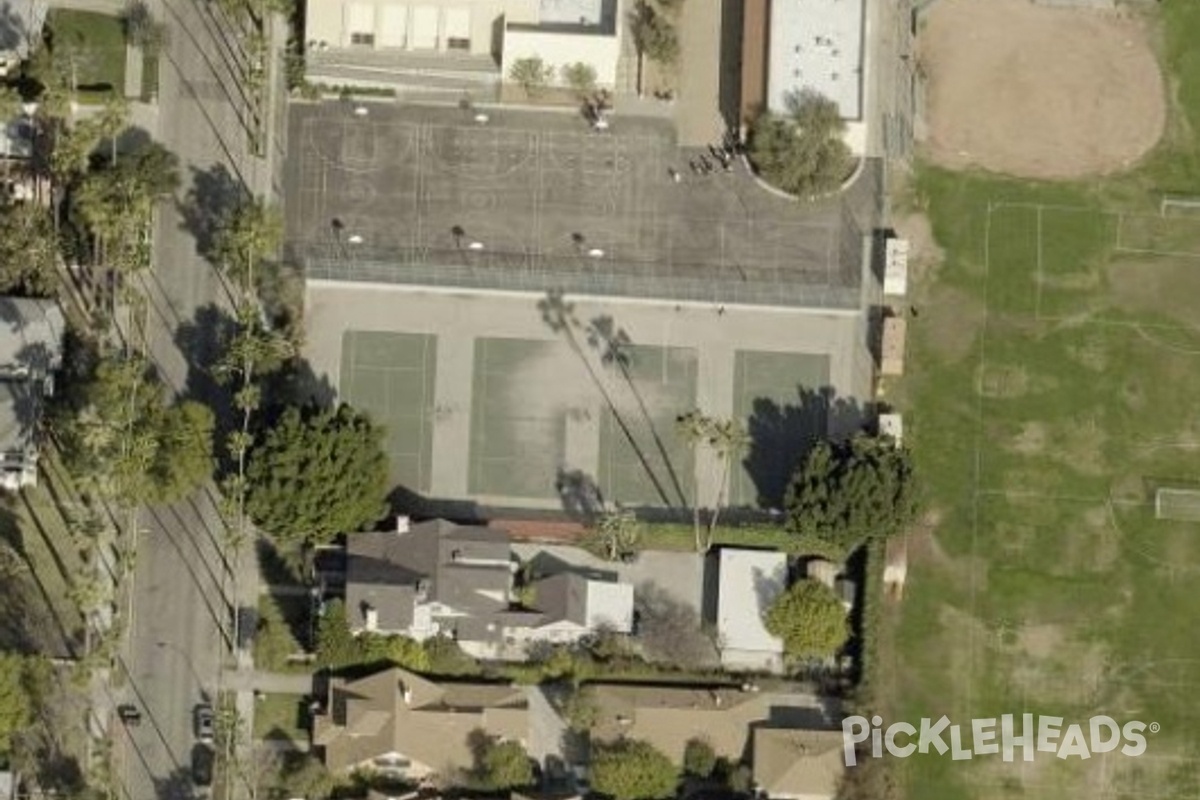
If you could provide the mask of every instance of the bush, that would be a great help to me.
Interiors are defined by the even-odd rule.
[[[708,778],[713,774],[717,759],[716,754],[712,747],[704,738],[693,738],[686,743],[683,762],[684,773],[699,778]]]
[[[590,776],[593,789],[616,800],[655,800],[674,796],[678,779],[678,770],[668,757],[647,742],[633,739],[621,739],[614,742],[593,743]]]

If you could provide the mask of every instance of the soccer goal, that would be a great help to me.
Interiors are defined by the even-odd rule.
[[[1156,519],[1169,520],[1189,522],[1200,522],[1200,489],[1159,488],[1156,493],[1155,505]]]

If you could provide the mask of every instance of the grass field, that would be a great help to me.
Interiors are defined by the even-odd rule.
[[[1161,725],[1138,759],[1116,753],[1063,761],[1041,753],[1035,762],[1007,764],[991,755],[960,763],[942,756],[914,757],[901,763],[908,797],[925,799],[1200,798],[1200,708],[1193,699],[1200,682],[1200,640],[1190,632],[1196,618],[1195,581],[1200,572],[1200,524],[1155,520],[1153,501],[1157,487],[1200,483],[1200,316],[1200,214],[1160,218],[1157,203],[1161,192],[1200,194],[1200,55],[1192,44],[1200,33],[1200,3],[1164,2],[1164,62],[1179,81],[1174,121],[1161,148],[1133,173],[1085,185],[1026,183],[982,175],[919,169],[912,199],[929,217],[945,259],[917,281],[909,374],[895,399],[905,409],[909,437],[929,486],[930,518],[913,540],[910,582],[903,604],[890,609],[881,669],[893,718],[912,722],[945,714],[955,721],[1027,712],[1083,721],[1096,713]]]
[[[81,10],[55,8],[48,12],[46,25],[50,33],[53,49],[66,57],[74,70],[74,78],[81,103],[100,102],[111,93],[123,94],[126,62],[126,44],[121,22],[116,16]]]

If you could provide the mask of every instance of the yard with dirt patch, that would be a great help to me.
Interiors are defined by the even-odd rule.
[[[887,398],[907,410],[905,431],[929,488],[930,521],[911,542],[909,584],[902,603],[888,606],[881,658],[893,719],[915,723],[946,714],[954,722],[1024,713],[1064,717],[1066,725],[1098,714],[1155,724],[1144,755],[1133,759],[1116,752],[1063,760],[1039,752],[1033,762],[980,755],[967,762],[931,754],[897,762],[909,797],[924,800],[1200,798],[1200,710],[1192,700],[1200,683],[1200,641],[1189,632],[1196,615],[1193,586],[1200,573],[1200,524],[1156,518],[1154,497],[1161,486],[1200,488],[1200,329],[1195,312],[1200,266],[1200,209],[1159,212],[1163,193],[1200,191],[1200,52],[1200,3],[1166,0],[1161,7],[1165,45],[1161,58],[1178,89],[1167,136],[1136,171],[1089,184],[1031,182],[921,166],[896,229],[924,243],[916,262],[908,376]]]
[[[1125,5],[1114,11],[1038,6],[1027,0],[940,0],[924,15],[920,39],[920,65],[927,77],[928,157],[948,168],[979,167],[999,173],[1034,178],[1075,178],[1124,170],[1155,146],[1163,131],[1166,117],[1166,91],[1152,44],[1152,26]]]

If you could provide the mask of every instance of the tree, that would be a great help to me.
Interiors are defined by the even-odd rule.
[[[47,210],[33,203],[18,202],[0,206],[0,292],[39,297],[49,297],[55,294],[58,284],[57,268],[60,256],[52,218]]]
[[[645,741],[624,738],[613,742],[593,743],[590,775],[592,788],[598,792],[618,800],[655,800],[674,796],[678,779],[678,770],[668,757]]]
[[[364,633],[357,637],[360,654],[357,660],[362,663],[370,663],[387,662],[417,672],[428,672],[430,667],[430,659],[421,643],[409,637],[397,635],[388,636],[375,633]]]
[[[643,57],[647,57],[665,66],[673,65],[678,58],[680,49],[677,31],[671,21],[648,0],[638,0],[630,14],[629,20],[631,33],[639,58],[639,89],[640,85],[641,66],[640,62]]]
[[[521,86],[527,96],[534,97],[541,94],[547,84],[553,76],[553,69],[539,57],[533,56],[515,60],[510,67],[509,76],[511,80]]]
[[[698,485],[693,492],[693,518],[696,549],[702,553],[710,550],[720,511],[726,500],[732,464],[750,445],[750,437],[740,422],[733,419],[721,419],[708,416],[697,409],[678,416],[675,429],[698,457],[702,446],[711,450],[719,474],[716,478],[716,495],[713,499],[711,512],[703,529],[701,525],[701,504]]]
[[[166,409],[160,424],[156,457],[151,467],[150,477],[156,484],[155,496],[166,499],[183,497],[193,489],[211,478],[213,471],[213,435],[215,420],[212,410],[199,402],[183,401]]]
[[[563,717],[572,731],[579,732],[590,731],[597,723],[599,710],[595,697],[594,690],[587,686],[577,687],[563,701]]]
[[[582,99],[589,97],[596,89],[597,72],[591,65],[584,62],[576,62],[570,64],[566,64],[561,67],[562,80]]]
[[[169,40],[167,27],[155,18],[148,6],[143,0],[130,0],[121,17],[126,38],[133,45],[150,55],[156,55],[160,53]]]
[[[811,536],[849,551],[874,537],[887,538],[904,529],[916,518],[920,507],[919,489],[909,451],[895,445],[891,439],[858,435],[848,441],[838,443],[822,442],[812,449],[788,486],[785,502],[791,530],[803,536]]]
[[[836,102],[814,92],[806,92],[790,98],[788,115],[764,113],[752,123],[749,136],[749,157],[759,174],[766,180],[786,192],[800,196],[811,196],[835,190],[848,176],[855,160],[842,137],[845,127]]]
[[[703,779],[708,779],[712,775],[718,758],[710,743],[705,738],[693,738],[686,742],[683,761],[683,769],[686,774]]]
[[[211,475],[211,449],[212,413],[206,408],[191,401],[168,405],[163,384],[140,357],[109,353],[85,366],[82,380],[75,384],[53,421],[61,437],[67,468],[88,490],[128,508],[147,503],[169,503],[187,494]]]
[[[347,620],[344,603],[340,600],[332,600],[327,604],[318,621],[316,636],[316,665],[320,668],[337,670],[360,662],[360,652],[358,643],[351,630]]]
[[[334,410],[306,414],[295,408],[288,409],[260,444],[251,451],[247,470],[246,509],[251,518],[268,534],[285,543],[310,544],[327,542],[337,535],[357,531],[381,518],[385,511],[384,499],[389,487],[388,460],[381,446],[383,431],[364,416],[345,404]]]
[[[246,200],[239,204],[220,221],[214,239],[210,259],[249,296],[258,292],[263,275],[260,264],[277,252],[282,241],[283,225],[278,209],[267,205],[262,198]]]
[[[641,536],[641,527],[634,512],[627,508],[601,514],[594,527],[590,529],[584,543],[585,547],[609,561],[618,561],[636,554]]]
[[[471,733],[471,743],[475,764],[469,779],[471,786],[478,791],[492,792],[505,791],[531,785],[534,777],[529,756],[518,741],[499,741],[489,736],[481,729]]]
[[[121,161],[102,169],[93,170],[86,175],[74,197],[75,205],[83,221],[105,249],[103,261],[110,267],[130,271],[149,266],[149,243],[153,209],[156,202],[172,193],[179,186],[178,161],[176,156],[157,143],[148,143]]]
[[[30,664],[27,657],[13,653],[0,653],[0,758],[11,754],[14,735],[28,727],[32,720],[32,714],[35,701],[29,690]]]
[[[766,629],[783,641],[785,653],[790,657],[801,660],[824,660],[835,655],[850,636],[849,622],[844,606],[833,590],[824,584],[813,580],[800,580],[779,596],[763,616]]]
[[[254,648],[254,661],[258,668],[267,671],[279,671],[285,668],[289,658],[300,649],[276,602],[272,599],[266,597],[266,602],[259,604],[262,611],[259,616],[255,633]]]

